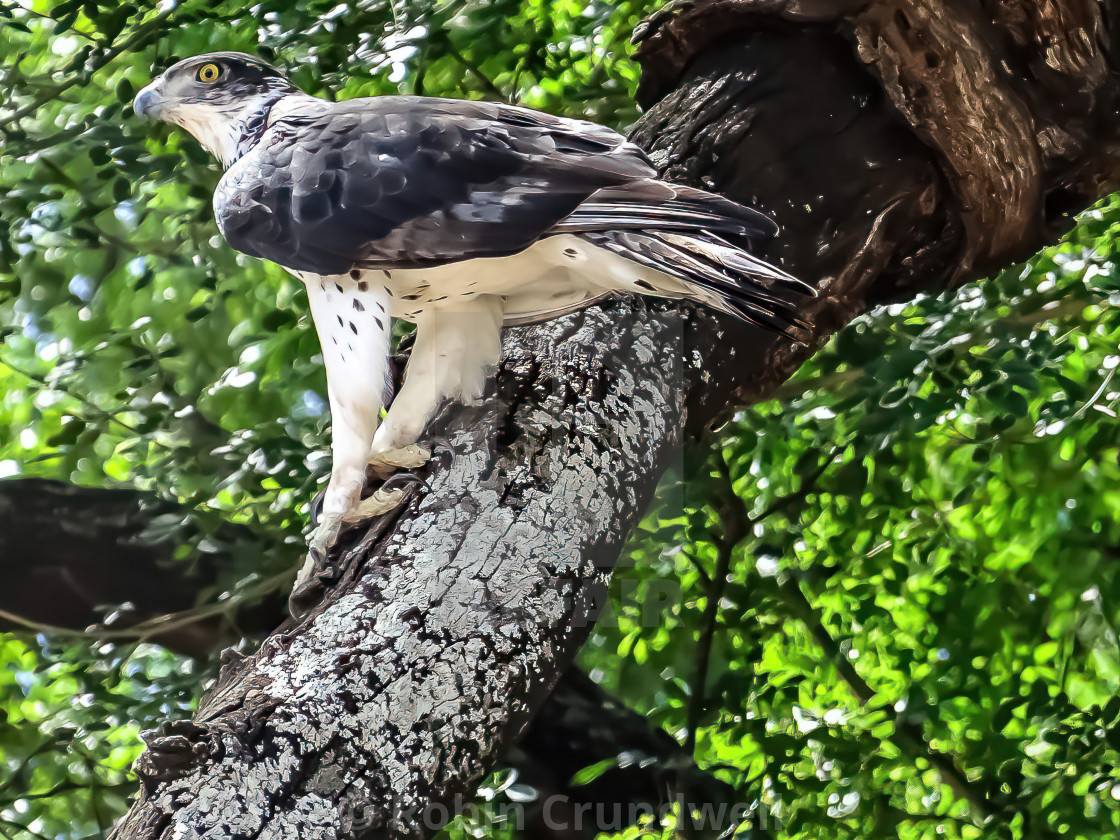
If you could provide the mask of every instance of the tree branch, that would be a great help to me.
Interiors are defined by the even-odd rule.
[[[139,491],[81,488],[54,481],[28,478],[0,481],[0,576],[7,584],[0,591],[0,632],[22,630],[128,641],[147,639],[189,656],[208,657],[221,645],[236,642],[236,633],[262,637],[287,619],[286,604],[280,589],[254,603],[221,601],[222,615],[197,607],[206,591],[217,591],[220,573],[234,558],[218,551],[173,561],[173,550],[192,537],[187,528],[156,531],[159,519],[188,522],[193,512]],[[578,815],[605,816],[604,825],[636,814],[656,812],[665,802],[734,804],[735,790],[699,769],[674,739],[619,703],[577,669],[569,669],[521,738],[502,761],[517,770],[521,781],[538,789],[536,804],[525,808],[527,838],[595,837],[594,819],[584,820],[581,830],[564,831],[562,825],[575,826]],[[256,536],[237,526],[223,526],[211,541],[226,546]],[[618,764],[584,785],[571,782],[578,770],[612,759]],[[175,626],[162,625],[157,636],[144,632],[166,610],[179,617]],[[37,553],[35,564],[17,563],[33,541]],[[101,623],[110,609],[117,618],[107,627]]]

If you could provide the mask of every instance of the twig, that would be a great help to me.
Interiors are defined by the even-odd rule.
[[[290,582],[293,572],[288,570],[265,579],[255,586],[246,588],[230,598],[209,605],[153,617],[126,628],[119,629],[105,628],[94,631],[79,631],[31,620],[0,608],[0,618],[33,631],[53,635],[101,641],[122,639],[142,641],[216,615],[224,614],[244,602],[274,591],[284,584]]]
[[[142,438],[145,437],[139,429],[121,420],[112,413],[102,408],[87,397],[83,395],[52,384],[44,378],[16,366],[0,355],[0,364],[18,374],[40,385],[46,389],[63,393],[78,401],[106,419],[119,425],[128,431]],[[153,440],[152,442],[162,445]]]
[[[969,804],[974,812],[973,823],[981,827],[999,815],[999,808],[981,791],[977,790],[957,766],[953,757],[938,750],[926,741],[918,727],[911,722],[896,720],[895,736],[912,756],[918,754],[940,773],[941,777],[957,796]],[[819,615],[797,583],[792,581],[782,584],[781,590],[797,617],[805,625],[816,642],[826,653],[842,679],[856,696],[861,706],[868,704],[876,692],[858,673],[824,625]]]
[[[1116,372],[1116,368],[1109,370],[1100,386],[1090,399],[1083,404],[1070,418],[1071,421],[1076,420],[1083,416],[1096,402],[1105,392],[1112,380]]]
[[[512,98],[505,93],[485,74],[472,62],[455,49],[449,39],[444,39],[444,47],[446,51],[469,71],[475,78],[479,80],[491,95],[508,104],[513,104]]]
[[[718,512],[722,533],[718,546],[716,569],[710,577],[705,575],[708,591],[707,600],[701,619],[702,632],[697,653],[697,666],[690,685],[690,696],[686,719],[686,740],[684,748],[690,754],[695,753],[696,733],[706,700],[706,686],[710,663],[710,656],[718,621],[719,605],[724,593],[734,551],[742,542],[751,536],[755,525],[795,503],[803,500],[813,489],[817,481],[848,446],[836,446],[814,471],[803,479],[798,489],[775,500],[756,516],[750,515],[739,496],[735,493],[729,467],[721,451],[717,453],[717,467],[721,480],[719,484],[720,508]]]
[[[954,793],[970,805],[975,814],[973,822],[980,826],[999,815],[999,809],[983,792],[976,790],[951,757],[928,744],[916,724],[898,720],[895,731],[896,738],[910,755],[919,754],[936,770]],[[795,614],[805,625],[816,642],[827,654],[841,678],[853,692],[861,705],[868,704],[877,693],[859,674],[828,631],[817,612],[797,583],[791,581],[780,584],[780,590]],[[810,494],[819,479],[848,445],[837,445],[812,473],[804,478],[798,491],[779,498],[756,516],[752,517],[743,502],[737,496],[739,516],[748,535],[753,531],[753,525]]]
[[[17,8],[28,14],[51,22],[56,23],[56,19],[47,14],[25,6],[18,2],[18,0],[6,0],[12,7]],[[78,35],[98,44],[104,44],[102,39],[86,31],[71,25],[67,28]]]
[[[683,748],[690,756],[695,754],[697,728],[706,702],[706,687],[710,663],[710,658],[719,612],[719,606],[725,590],[732,557],[735,549],[750,532],[747,521],[740,513],[743,505],[734,492],[730,471],[722,452],[717,452],[717,467],[721,480],[719,484],[720,506],[718,514],[722,532],[718,547],[718,553],[715,571],[708,580],[707,600],[701,620],[702,631],[697,652],[697,663],[692,682],[686,720],[687,738]]]
[[[105,51],[87,73],[73,73],[71,78],[37,97],[30,103],[15,111],[0,123],[0,131],[6,132],[7,127],[17,123],[51,101],[76,84],[87,81],[91,76],[121,54],[143,44],[151,35],[158,35],[162,24],[171,16],[174,8],[169,8],[155,17],[139,26],[132,36],[120,44]]]
[[[1034,312],[1023,314],[1012,314],[968,333],[969,340],[959,342],[954,349],[959,348],[958,352],[963,353],[969,350],[972,342],[984,336],[992,334],[994,327],[1021,328],[1058,320],[1078,314],[1091,303],[1082,300],[1069,299],[1060,301],[1058,306],[1047,309],[1041,307]],[[809,392],[832,391],[858,380],[863,374],[863,368],[855,367],[802,380],[790,380],[775,390],[771,398],[778,402],[788,402]],[[1034,297],[1024,299],[1024,303],[1034,302]]]

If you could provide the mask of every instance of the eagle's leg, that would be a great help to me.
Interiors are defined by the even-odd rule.
[[[319,522],[308,542],[312,556],[323,559],[337,538],[345,517],[357,508],[365,479],[366,455],[376,427],[376,411],[372,422],[362,422],[360,416],[340,410],[331,387],[332,425],[332,471],[324,497]]]
[[[375,493],[376,502],[360,509],[359,502],[365,480],[367,460],[377,426],[387,377],[390,337],[388,318],[384,316],[389,300],[388,292],[381,287],[360,285],[348,277],[304,277],[313,318],[323,351],[332,421],[332,472],[324,497],[318,524],[310,538],[309,547],[314,558],[324,561],[345,520],[368,515],[379,504],[383,511],[400,504],[404,497],[402,491]]]
[[[456,300],[453,305],[429,307],[417,320],[417,334],[407,367],[403,384],[374,438],[370,461],[375,465],[401,458],[429,457],[429,450],[414,446],[443,399],[450,398],[469,403],[481,399],[491,367],[497,364],[500,354],[500,329],[503,318],[502,299],[493,295],[477,295]]]

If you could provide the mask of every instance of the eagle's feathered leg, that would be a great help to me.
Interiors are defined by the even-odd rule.
[[[374,502],[359,509],[359,500],[365,480],[367,461],[377,427],[388,375],[391,331],[387,310],[389,295],[383,287],[356,283],[349,277],[305,277],[310,306],[322,349],[326,370],[331,417],[332,472],[324,497],[321,516],[309,544],[312,554],[322,558],[336,539],[345,518],[370,514],[377,505],[383,512],[397,505],[405,496],[399,491],[374,496]]]
[[[415,443],[444,398],[456,399],[466,403],[474,402],[482,397],[490,369],[497,364],[500,354],[500,330],[503,318],[502,300],[493,294],[457,299],[451,307],[430,306],[418,316],[416,340],[410,355],[403,383],[373,441],[371,460],[375,462]]]

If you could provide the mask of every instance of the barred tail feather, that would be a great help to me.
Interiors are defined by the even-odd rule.
[[[685,233],[661,230],[646,231],[606,231],[582,233],[580,237],[654,271],[636,290],[673,297],[685,297],[750,323],[794,338],[792,327],[804,329],[808,326],[796,315],[796,302],[774,292],[771,287],[792,290],[800,296],[814,293],[810,287],[777,268],[758,259],[711,233],[695,230]],[[665,283],[670,277],[680,282]]]
[[[766,215],[721,196],[698,189],[650,179],[632,182],[621,186],[601,189],[553,227],[551,233],[613,232],[624,230],[698,231],[705,230],[717,235],[756,240],[768,238],[777,232],[777,225]]]
[[[632,290],[691,299],[751,323],[792,336],[791,328],[806,326],[796,315],[796,304],[780,292],[815,295],[813,288],[748,253],[743,247],[778,232],[775,223],[762,213],[701,189],[647,179],[601,189],[550,230],[555,234],[572,234],[653,271]]]

